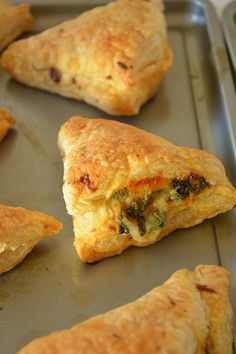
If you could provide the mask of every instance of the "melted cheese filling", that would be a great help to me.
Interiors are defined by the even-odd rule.
[[[170,198],[170,188],[166,187],[152,193],[148,193],[143,196],[136,199],[132,199],[131,197],[116,199],[112,200],[111,204],[111,208],[113,212],[118,223],[118,233],[129,233],[131,237],[137,241],[143,239],[146,235],[154,232],[157,233],[158,229],[161,230],[165,223],[168,206],[168,201]]]
[[[135,196],[131,196],[132,192],[128,192],[127,188],[120,189],[114,193],[111,202],[111,209],[117,221],[117,231],[121,234],[129,234],[134,240],[138,241],[155,238],[168,220],[170,218],[176,213],[186,206],[186,203],[192,203],[194,199],[194,195],[200,192],[209,185],[204,177],[192,173],[184,179],[174,179],[168,184],[160,186],[158,189],[148,193],[143,191],[135,192]]]

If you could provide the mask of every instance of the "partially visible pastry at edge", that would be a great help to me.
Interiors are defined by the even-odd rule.
[[[156,288],[134,302],[101,315],[92,318],[73,327],[69,330],[53,333],[49,335],[35,340],[20,350],[17,354],[144,354],[206,354],[232,354],[232,311],[228,296],[229,280],[229,273],[223,268],[217,266],[199,265],[193,273],[185,269],[180,270],[173,274],[163,285]]]
[[[31,30],[32,28],[33,19],[31,14],[29,10],[29,5],[25,3],[17,4],[12,4],[8,2],[0,2],[0,51],[4,49],[8,45],[12,42],[23,33]]]
[[[98,119],[88,119],[78,116],[69,119],[60,129],[58,144],[64,159],[64,182],[63,191],[68,213],[72,215],[75,235],[75,246],[82,261],[91,262],[120,253],[129,246],[146,246],[156,242],[176,229],[189,227],[230,209],[236,204],[236,190],[227,179],[223,165],[217,158],[201,150],[177,146],[159,137],[130,125],[110,120]]]
[[[166,70],[170,67],[172,60],[172,54],[167,41],[166,26],[163,10],[162,0],[118,0],[96,8],[82,14],[76,18],[58,25],[30,38],[21,40],[11,45],[3,54],[1,62],[2,67],[14,78],[28,85],[50,91],[65,96],[85,101],[111,114],[118,115],[133,115],[138,113],[142,104],[154,95]]]
[[[13,125],[15,122],[15,118],[4,108],[0,106],[0,141],[3,139],[9,130]]]
[[[40,240],[48,236],[54,236],[61,230],[62,224],[52,217],[43,213],[36,211],[30,211],[20,207],[16,208],[4,205],[0,205],[0,274],[1,274],[11,269],[23,260],[23,259]]]

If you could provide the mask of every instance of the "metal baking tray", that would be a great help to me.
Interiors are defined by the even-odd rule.
[[[126,303],[139,297],[168,278],[170,274],[183,267],[192,269],[199,264],[220,264],[232,271],[231,286],[231,301],[236,311],[236,209],[188,229],[176,231],[153,246],[142,248],[130,248],[121,255],[107,259],[93,265],[82,264],[76,254],[73,244],[73,234],[71,220],[66,211],[61,191],[62,187],[63,171],[61,159],[57,147],[57,133],[62,123],[72,115],[81,114],[90,117],[106,117],[132,124],[157,134],[179,145],[201,148],[218,156],[223,162],[230,180],[236,185],[235,121],[236,105],[231,74],[219,23],[213,7],[207,0],[167,0],[166,11],[170,44],[174,53],[174,64],[165,77],[158,93],[142,109],[138,116],[129,118],[109,116],[93,107],[83,103],[27,87],[10,79],[4,72],[0,70],[0,103],[6,106],[18,119],[15,127],[0,145],[1,204],[5,204],[39,210],[53,215],[63,222],[64,228],[58,237],[41,241],[19,266],[0,277],[0,354],[12,354],[35,337],[45,335],[53,331],[68,328],[78,322]],[[34,29],[35,33],[62,21],[73,17],[93,6],[105,3],[105,1],[91,1],[89,7],[86,0],[71,2],[32,3],[32,11],[36,19]]]
[[[234,82],[236,85],[236,1],[231,1],[225,8],[223,12],[222,19],[224,34],[229,56],[230,56],[230,61],[234,77]]]

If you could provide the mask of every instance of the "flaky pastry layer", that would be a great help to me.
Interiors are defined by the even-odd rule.
[[[12,42],[23,33],[31,30],[32,28],[33,18],[31,14],[29,9],[29,5],[25,3],[17,4],[12,4],[8,2],[0,2],[0,51],[4,49],[8,45]]]
[[[162,0],[117,0],[105,6],[98,7],[82,14],[76,18],[58,25],[45,31],[38,35],[14,43],[2,54],[1,66],[14,78],[28,85],[50,91],[65,96],[85,101],[111,114],[118,115],[133,115],[138,113],[142,104],[154,95],[166,70],[170,67],[172,60],[172,54],[168,44]]]
[[[37,211],[31,211],[20,207],[16,208],[4,205],[0,205],[0,274],[1,274],[11,269],[16,265],[23,260],[23,259],[41,239],[58,234],[62,227],[61,223],[51,216]]]
[[[156,242],[177,228],[185,228],[199,223],[206,219],[231,209],[236,203],[236,191],[227,179],[223,165],[217,158],[201,150],[176,146],[161,138],[132,126],[110,120],[98,119],[88,119],[77,116],[70,119],[61,127],[58,141],[61,152],[64,158],[64,180],[63,191],[67,209],[73,220],[75,239],[75,246],[82,261],[91,262],[113,255],[118,254],[131,245],[140,246],[146,246]]]
[[[154,289],[134,302],[90,319],[75,326],[68,330],[53,333],[47,336],[35,340],[18,352],[18,354],[81,354],[140,354],[144,353],[153,354],[162,354],[166,353],[183,354],[209,354],[232,354],[232,335],[231,331],[232,321],[232,311],[228,296],[229,274],[225,269],[217,266],[199,265],[194,272],[183,269],[176,272],[162,285]]]

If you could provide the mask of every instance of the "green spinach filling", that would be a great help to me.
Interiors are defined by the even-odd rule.
[[[141,236],[145,234],[146,232],[146,218],[144,217],[144,213],[147,208],[152,202],[153,201],[151,196],[150,194],[146,194],[142,199],[140,198],[132,201],[130,205],[126,210],[127,215],[132,219],[136,220],[139,230],[139,232]]]
[[[185,179],[173,179],[170,185],[171,185],[172,189],[170,199],[173,200],[180,199],[184,199],[189,196],[190,192],[195,193],[200,192],[204,189],[209,185],[205,178],[201,176],[199,176],[195,174],[191,174]]]
[[[205,189],[209,185],[205,178],[196,174],[191,174],[187,177],[182,179],[177,178],[173,179],[169,185],[156,191],[148,193],[141,198],[132,199],[126,187],[113,193],[112,200],[120,202],[121,206],[119,218],[120,222],[119,227],[119,234],[128,233],[132,236],[142,236],[146,233],[152,232],[159,228],[161,228],[165,225],[166,217],[166,212],[163,207],[163,199],[166,204],[179,200],[182,200],[188,197],[192,193],[198,193]]]
[[[125,233],[129,233],[129,230],[125,224],[121,221],[119,227],[119,233],[121,234]],[[121,220],[123,219],[121,218],[120,218]]]

